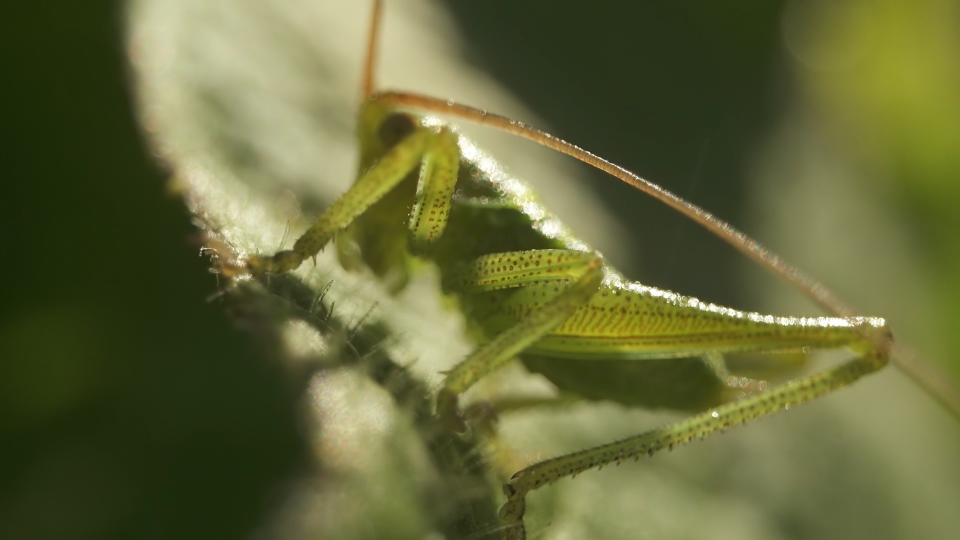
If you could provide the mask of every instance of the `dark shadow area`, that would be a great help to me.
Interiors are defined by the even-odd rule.
[[[305,461],[305,444],[296,424],[298,400],[289,379],[271,359],[277,352],[263,350],[224,319],[221,307],[203,300],[216,290],[216,278],[206,272],[210,262],[197,256],[199,242],[181,201],[165,193],[165,179],[145,149],[134,119],[125,63],[120,2],[98,1],[81,3],[7,4],[0,11],[5,87],[0,105],[3,124],[0,163],[2,172],[3,290],[0,297],[0,436],[4,457],[0,475],[0,538],[242,538],[276,499],[283,482]]]

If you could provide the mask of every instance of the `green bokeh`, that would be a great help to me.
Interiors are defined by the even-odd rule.
[[[205,300],[217,288],[206,261],[197,257],[196,233],[180,200],[164,192],[164,177],[147,151],[135,121],[126,66],[121,6],[112,1],[6,4],[0,16],[4,71],[0,157],[3,192],[0,201],[4,240],[3,291],[0,295],[0,484],[0,538],[202,538],[242,536],[259,521],[279,483],[305,461],[293,413],[295,393],[289,379],[248,336],[231,327],[219,306]]]

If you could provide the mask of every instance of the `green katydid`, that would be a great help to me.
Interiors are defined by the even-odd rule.
[[[715,217],[644,181],[577,148],[509,120],[446,101],[403,93],[372,93],[376,24],[372,27],[360,124],[361,158],[359,180],[296,243],[293,250],[248,260],[253,274],[293,270],[335,238],[344,267],[364,265],[402,287],[414,256],[433,261],[442,273],[445,292],[456,297],[480,342],[477,350],[448,374],[437,400],[438,416],[449,429],[464,430],[457,398],[484,375],[519,355],[529,369],[545,375],[566,391],[633,405],[662,406],[704,412],[660,430],[536,464],[518,473],[505,487],[508,500],[501,513],[508,536],[522,537],[525,496],[532,489],[586,469],[641,456],[795,405],[842,387],[885,365],[893,344],[883,319],[854,317],[829,292]],[[452,128],[405,111],[431,112],[479,121],[533,139],[591,163],[671,204],[805,291],[839,317],[803,318],[778,317],[740,312],[627,281],[561,225],[523,184],[504,176]],[[849,346],[859,356],[833,369],[732,401],[742,388],[725,374],[721,354],[731,352],[769,352]],[[588,380],[596,370],[618,370],[636,379],[630,390],[603,389],[600,396]]]

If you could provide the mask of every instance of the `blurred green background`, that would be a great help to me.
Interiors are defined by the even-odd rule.
[[[219,284],[198,252],[205,234],[239,253],[274,250],[347,187],[354,167],[353,118],[368,6],[363,2],[292,0],[218,2],[142,0],[135,2],[13,4],[0,8],[3,71],[0,215],[6,242],[0,298],[0,538],[325,538],[496,537],[495,524],[482,508],[460,529],[441,526],[457,513],[437,501],[470,496],[500,504],[496,484],[454,484],[395,384],[364,366],[333,362],[336,338],[365,324],[384,328],[388,361],[409,370],[414,394],[427,391],[467,349],[456,319],[442,312],[429,276],[395,299],[362,276],[343,274],[328,256],[295,276],[211,300]],[[960,4],[954,1],[622,2],[484,2],[387,1],[381,71],[385,85],[450,97],[530,121],[633,170],[729,220],[832,287],[866,313],[886,316],[903,340],[960,378],[960,250],[956,207],[960,198]],[[958,526],[960,425],[892,369],[840,394],[656,459],[563,482],[534,497],[530,534],[548,538],[949,538]],[[737,307],[785,313],[817,313],[813,307],[689,223],[611,181],[541,150],[478,132],[484,146],[537,185],[547,203],[632,278]],[[586,404],[562,411],[538,411],[502,419],[502,437],[520,463],[628,435],[673,419],[673,415]],[[338,303],[330,326],[290,315],[298,305],[293,289],[310,302],[331,279],[334,284],[322,306]],[[545,385],[511,370],[477,393]],[[492,464],[491,450],[481,445],[453,457]],[[263,307],[276,298],[293,308]]]
[[[206,261],[198,258],[196,233],[182,202],[165,191],[165,177],[149,153],[135,119],[125,55],[123,12],[117,2],[6,3],[0,16],[4,71],[2,151],[3,288],[0,294],[0,437],[3,450],[0,501],[0,538],[188,538],[241,537],[256,525],[279,481],[304,461],[304,450],[293,421],[293,389],[270,357],[224,318],[221,308],[204,301],[217,287]]]

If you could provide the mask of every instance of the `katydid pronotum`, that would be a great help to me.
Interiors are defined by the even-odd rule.
[[[482,341],[477,351],[450,373],[437,399],[438,419],[452,430],[464,430],[457,397],[487,372],[519,355],[527,367],[546,376],[565,390],[634,405],[668,406],[705,411],[662,430],[537,464],[518,473],[505,488],[508,500],[501,513],[508,536],[522,537],[525,494],[532,489],[586,469],[641,456],[798,404],[843,386],[885,365],[893,344],[882,319],[854,317],[831,294],[735,230],[702,211],[612,165],[520,124],[446,101],[399,93],[372,93],[372,38],[361,120],[361,174],[354,188],[332,206],[290,251],[249,259],[252,273],[281,272],[297,267],[335,237],[344,266],[364,265],[402,285],[411,255],[434,261],[444,277],[445,292],[455,296]],[[574,237],[519,183],[506,184],[470,160],[470,149],[451,128],[404,111],[432,112],[493,125],[572,154],[656,195],[804,290],[837,318],[782,318],[746,313],[707,304],[625,280]],[[760,384],[738,381],[732,390],[720,355],[738,351],[769,352],[849,346],[859,356],[837,368],[761,392],[750,391]],[[675,382],[658,375],[655,386],[668,390],[642,390],[645,380],[638,379],[634,394],[589,395],[591,390],[575,386],[594,370],[628,370],[640,377],[644,366],[658,366],[676,365]],[[737,401],[730,399],[746,390],[749,395]],[[703,357],[693,363],[677,359]]]

